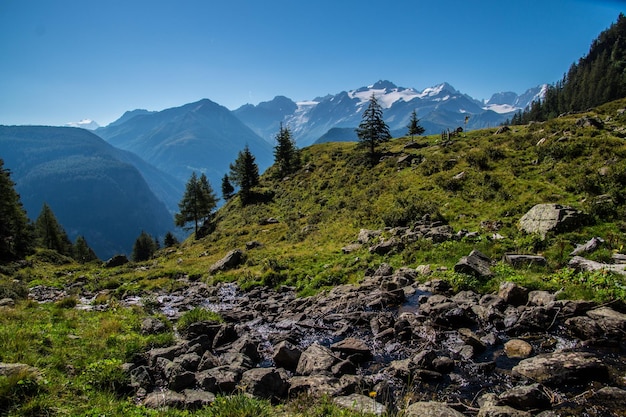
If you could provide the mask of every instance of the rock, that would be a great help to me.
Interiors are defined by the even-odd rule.
[[[283,341],[279,343],[274,347],[273,360],[277,367],[281,367],[291,371],[295,371],[298,365],[302,352],[301,350],[292,344],[288,341]]]
[[[592,399],[596,403],[605,405],[611,408],[614,408],[623,411],[626,409],[626,390],[620,388],[614,387],[603,387],[597,391],[593,394]]]
[[[432,401],[424,402],[420,401],[412,404],[406,409],[402,415],[405,417],[464,417],[464,414],[463,414],[444,403]]]
[[[238,385],[242,375],[247,369],[235,367],[229,365],[225,365],[210,369],[199,374],[198,378],[199,385],[210,391],[217,390],[222,393],[226,394],[230,394],[236,391]]]
[[[505,405],[499,405],[498,397],[494,394],[486,394],[478,401],[481,405],[480,409],[476,417],[532,417],[531,413],[524,411],[518,410],[512,407]]]
[[[148,317],[144,319],[141,325],[141,333],[144,335],[153,335],[166,332],[168,329],[167,325],[159,319],[155,317]]]
[[[533,347],[527,342],[520,339],[512,339],[505,343],[504,347],[504,351],[508,358],[528,358],[533,352]]]
[[[495,135],[499,135],[510,131],[510,128],[507,126],[502,126],[498,128],[494,134]]]
[[[371,239],[375,238],[381,235],[383,231],[377,230],[375,230],[361,229],[358,235],[358,242],[362,244],[369,243]]]
[[[245,243],[246,249],[246,250],[250,250],[261,247],[264,245],[261,242],[257,241],[249,241]]]
[[[41,377],[41,371],[37,368],[26,364],[18,363],[8,363],[0,362],[0,376],[8,377],[16,375],[21,375],[23,378],[30,377],[38,381]]]
[[[290,379],[289,397],[293,397],[303,393],[315,396],[316,395],[328,395],[334,397],[346,394],[347,385],[345,380],[343,381],[340,379],[333,376],[323,375],[311,375],[309,376],[295,376]]]
[[[172,408],[182,408],[185,403],[185,398],[184,394],[175,392],[170,390],[166,390],[164,391],[156,391],[148,394],[143,401],[143,405],[148,408],[155,409],[171,407]]]
[[[586,352],[557,352],[553,353],[543,354],[520,361],[513,369],[513,373],[526,377],[537,382],[552,385],[559,385],[569,383],[582,384],[591,380],[601,381],[606,379],[608,375],[607,367],[593,354]]]
[[[550,292],[546,291],[535,290],[528,293],[528,300],[527,302],[529,306],[548,307],[552,307],[556,300],[556,296]]]
[[[240,265],[245,260],[245,256],[244,252],[240,249],[235,249],[228,252],[226,256],[214,264],[209,268],[209,273],[213,274],[214,273],[227,270],[232,269]]]
[[[362,340],[354,338],[347,338],[330,346],[331,350],[339,352],[349,357],[357,363],[366,362],[372,359],[373,355],[369,347]]]
[[[586,271],[590,272],[602,270],[607,271],[613,272],[622,275],[626,275],[626,264],[606,264],[594,261],[589,260],[579,256],[575,256],[568,262],[568,266],[578,271]]]
[[[5,298],[0,299],[0,307],[14,307],[15,305],[15,300],[12,298],[5,297]]]
[[[343,247],[342,248],[342,253],[347,254],[357,251],[362,248],[362,244],[356,243],[352,244],[350,244]]]
[[[618,312],[609,307],[601,307],[596,309],[590,310],[586,313],[588,317],[593,318],[609,337],[623,338],[626,331],[626,314]]]
[[[527,303],[528,299],[528,290],[523,287],[511,282],[504,282],[499,286],[498,296],[502,299],[507,303],[516,306],[522,305]]]
[[[207,391],[194,389],[186,389],[183,391],[184,399],[184,409],[198,409],[209,406],[216,400],[216,396],[212,393]]]
[[[396,238],[391,238],[375,245],[369,248],[369,252],[375,254],[384,255],[389,253],[396,249],[400,250],[404,247],[404,243],[400,240]]]
[[[543,239],[548,232],[562,233],[574,230],[583,225],[587,222],[587,216],[580,211],[570,207],[557,204],[538,204],[531,208],[519,221],[519,228],[529,234],[538,233]]]
[[[300,375],[325,374],[330,374],[332,367],[338,359],[333,354],[331,350],[318,344],[311,344],[302,354],[297,366],[296,373]]]
[[[247,392],[256,397],[267,399],[275,399],[285,397],[289,388],[287,381],[287,376],[284,370],[281,372],[275,368],[253,368],[243,373],[241,380],[241,384]]]
[[[259,221],[259,225],[264,225],[277,224],[280,222],[276,218],[270,217],[269,218],[263,219]]]
[[[593,127],[599,129],[603,129],[604,125],[602,121],[596,117],[584,116],[576,121],[576,125],[580,127]]]
[[[540,385],[535,383],[527,386],[517,386],[506,391],[499,396],[501,402],[514,408],[523,410],[542,409],[549,408],[551,403],[550,399]]]
[[[470,254],[462,258],[454,267],[455,272],[467,274],[479,277],[492,277],[493,273],[490,268],[491,264],[491,259],[477,250],[472,250]]]
[[[590,253],[594,251],[598,248],[605,242],[602,238],[598,237],[594,237],[582,245],[577,245],[576,249],[575,249],[568,255],[573,256],[580,255],[584,253]]]
[[[570,317],[564,322],[569,334],[582,340],[592,340],[604,337],[604,331],[593,318],[582,316]]]
[[[115,255],[106,261],[103,266],[106,268],[111,268],[121,266],[126,264],[130,262],[129,261],[128,258],[124,255]]]
[[[373,398],[359,394],[352,394],[348,396],[335,397],[333,400],[334,403],[343,408],[354,411],[358,413],[368,414],[372,414],[380,416],[387,413],[387,409],[384,405],[379,403]]]
[[[511,265],[516,268],[535,266],[546,266],[547,264],[545,257],[537,255],[513,254],[505,254],[503,257],[503,261]]]
[[[148,367],[144,366],[139,366],[134,368],[130,372],[130,385],[136,389],[141,388],[147,390],[154,384],[154,380],[152,376]]]

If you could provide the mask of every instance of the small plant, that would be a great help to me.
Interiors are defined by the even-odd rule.
[[[40,377],[35,370],[31,370],[25,369],[12,373],[7,376],[0,376],[0,414],[4,415],[11,407],[22,402],[26,399],[34,396],[41,390]]]
[[[103,359],[89,364],[81,376],[81,379],[86,390],[104,390],[116,393],[121,393],[126,387],[128,383],[128,379],[126,374],[122,368],[122,362],[118,359]]]
[[[179,319],[177,323],[177,327],[179,331],[186,330],[191,324],[202,321],[209,321],[218,323],[223,321],[220,315],[216,313],[209,310],[198,307],[196,307],[184,313]]]
[[[208,417],[230,417],[234,416],[241,417],[271,417],[275,415],[271,404],[267,401],[247,396],[242,394],[225,397],[218,397],[208,410]]]

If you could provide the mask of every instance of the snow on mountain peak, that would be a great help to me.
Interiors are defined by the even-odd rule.
[[[77,122],[70,122],[65,124],[64,126],[67,127],[72,127],[81,128],[89,130],[94,130],[100,127],[98,123],[90,119],[83,119]]]

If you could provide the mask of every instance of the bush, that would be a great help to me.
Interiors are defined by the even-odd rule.
[[[122,362],[118,359],[103,359],[89,364],[81,376],[81,379],[85,389],[88,390],[92,389],[109,391],[116,393],[120,393],[124,391],[129,383],[128,378],[122,367]]]
[[[209,321],[218,323],[224,321],[217,313],[198,307],[192,309],[182,314],[177,323],[177,327],[179,331],[183,331],[187,329],[191,324],[202,321]]]
[[[40,377],[35,369],[31,370],[25,369],[11,374],[7,376],[0,376],[0,414],[4,415],[10,408],[39,393],[41,389],[40,382]]]

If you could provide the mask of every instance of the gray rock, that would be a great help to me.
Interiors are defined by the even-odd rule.
[[[213,274],[214,273],[231,269],[236,267],[240,265],[245,260],[245,256],[244,252],[240,249],[234,249],[229,252],[220,260],[214,264],[209,268],[209,273]]]
[[[626,408],[626,390],[620,388],[614,387],[603,387],[594,393],[592,397],[593,401],[600,404],[603,404],[612,408],[618,409],[624,411]]]
[[[597,249],[605,242],[603,238],[598,237],[594,237],[582,245],[577,245],[576,249],[575,249],[568,255],[573,256],[580,255],[584,253],[591,253]]]
[[[556,353],[543,354],[520,361],[513,369],[513,373],[520,375],[540,383],[548,384],[552,386],[569,383],[583,383],[593,380],[602,381],[608,377],[608,371],[606,366],[593,354],[586,352],[554,352]]]
[[[501,394],[499,398],[503,403],[517,409],[526,410],[550,408],[550,399],[540,385],[535,383],[527,386],[517,386],[510,389]]]
[[[373,356],[371,350],[363,340],[351,337],[338,342],[331,345],[330,350],[339,352],[347,356],[351,357],[353,361],[358,362],[356,363],[365,362],[371,360]]]
[[[142,388],[147,390],[155,383],[148,367],[144,366],[139,366],[134,368],[130,372],[130,385],[135,388]]]
[[[167,325],[159,319],[155,317],[148,317],[144,319],[141,325],[141,333],[145,335],[153,335],[166,332],[168,329]]]
[[[148,408],[155,409],[165,408],[169,407],[174,408],[182,408],[185,403],[185,394],[179,393],[169,390],[165,390],[163,391],[156,391],[148,394],[143,401],[143,405]]]
[[[477,415],[479,417],[532,417],[532,414],[526,411],[522,411],[506,405],[500,405],[497,396],[494,394],[486,394],[478,401],[481,405],[480,409]]]
[[[578,316],[569,318],[564,322],[569,334],[582,340],[590,340],[599,339],[605,336],[604,331],[594,319],[584,316]]]
[[[124,255],[116,255],[104,262],[104,267],[107,268],[111,268],[121,266],[126,264],[130,262],[129,261],[128,258]]]
[[[297,374],[301,375],[324,374],[330,374],[332,366],[337,362],[337,359],[330,349],[327,348],[318,344],[311,344],[301,355],[296,371]]]
[[[289,389],[288,378],[284,370],[282,372],[274,368],[254,368],[243,373],[241,380],[241,385],[245,391],[256,397],[266,399],[276,399],[285,397]]]
[[[357,393],[346,396],[334,397],[333,402],[343,408],[357,412],[366,414],[383,415],[387,413],[387,409],[385,405],[379,403],[373,398],[363,395]]]
[[[406,417],[464,417],[464,414],[452,408],[445,403],[430,401],[426,402],[417,402],[410,405],[404,412],[403,416]]]
[[[216,396],[211,392],[203,390],[191,389],[186,389],[183,391],[184,399],[184,409],[198,409],[209,406],[216,400]]]
[[[583,225],[587,222],[587,216],[582,212],[571,207],[554,204],[538,204],[531,208],[519,221],[519,228],[527,233],[532,234],[536,233],[543,237],[549,232],[561,233],[574,230]]]
[[[472,250],[470,254],[460,259],[454,267],[455,272],[467,274],[479,277],[490,277],[494,275],[490,268],[491,264],[491,259],[477,250]]]
[[[516,306],[522,305],[527,303],[528,299],[528,290],[523,287],[511,282],[504,282],[499,286],[498,296],[502,299],[507,303]]]
[[[626,275],[626,264],[607,264],[589,260],[579,256],[575,256],[568,262],[568,266],[578,271],[586,271],[590,272],[597,271],[608,271],[616,273],[622,275]]]
[[[277,344],[274,348],[273,359],[277,367],[281,367],[291,371],[295,371],[298,365],[302,352],[300,349],[288,341],[282,341]]]
[[[545,257],[537,255],[515,254],[505,254],[503,257],[503,261],[511,265],[516,268],[534,266],[546,266],[547,264]]]

